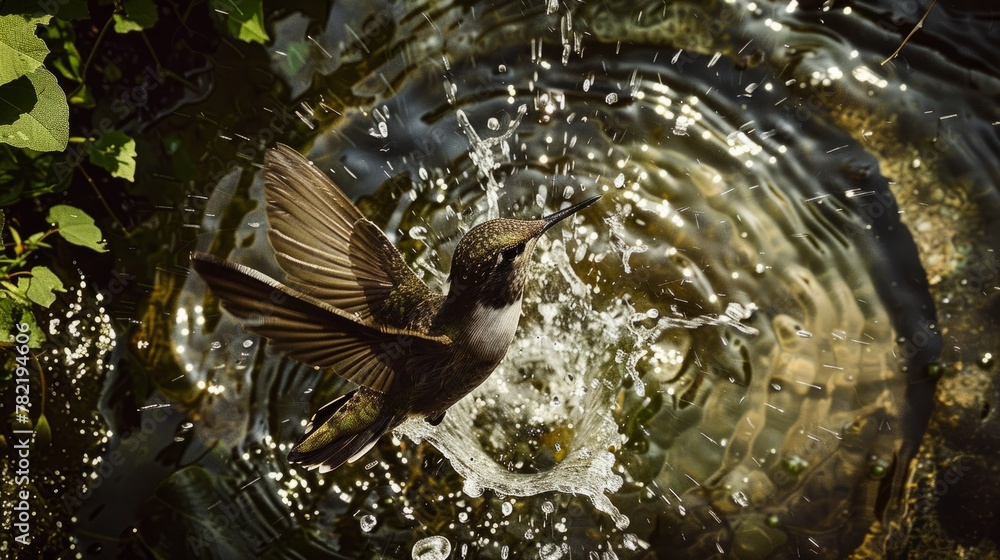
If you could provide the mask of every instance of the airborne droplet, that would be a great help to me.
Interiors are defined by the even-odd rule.
[[[414,544],[411,553],[412,560],[444,560],[448,558],[451,553],[451,545],[448,539],[442,536],[433,536],[422,539]]]

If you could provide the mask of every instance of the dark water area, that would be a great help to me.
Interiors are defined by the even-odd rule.
[[[157,61],[132,37],[116,38],[95,65],[114,63],[133,76],[163,66],[172,71],[121,124],[138,139],[138,181],[128,190],[84,186],[59,196],[97,216],[111,252],[94,260],[60,247],[57,263],[80,282],[58,302],[45,331],[63,351],[43,357],[53,442],[36,460],[37,526],[52,532],[27,558],[563,558],[997,558],[1000,428],[996,356],[1000,353],[1000,208],[998,31],[991,10],[973,2],[827,2],[295,3],[263,10],[271,41],[259,46],[221,37],[205,6],[160,5],[160,21],[145,34]],[[351,384],[288,359],[242,328],[188,268],[190,251],[205,251],[283,278],[268,241],[261,169],[264,151],[279,141],[302,151],[380,226],[430,288],[445,292],[451,255],[462,234],[488,217],[538,217],[600,193],[603,199],[537,246],[517,338],[494,376],[448,412],[440,426],[408,421],[357,462],[323,475],[288,463],[286,456],[316,408],[349,390]],[[889,59],[924,15],[923,26]],[[122,95],[115,84],[94,95]]]

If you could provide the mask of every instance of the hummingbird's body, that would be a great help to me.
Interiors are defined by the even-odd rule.
[[[382,435],[412,416],[424,417],[433,423],[440,422],[446,410],[485,380],[502,360],[516,332],[530,255],[539,236],[558,221],[595,202],[596,197],[540,220],[493,219],[470,230],[455,249],[447,297],[432,292],[412,271],[378,227],[362,216],[352,202],[306,159],[292,149],[280,145],[265,157],[265,192],[270,241],[286,278],[283,284],[250,268],[201,254],[193,255],[193,266],[232,314],[251,321],[247,329],[271,340],[271,344],[301,362],[332,371],[361,387],[319,408],[288,460],[328,471],[365,453]]]

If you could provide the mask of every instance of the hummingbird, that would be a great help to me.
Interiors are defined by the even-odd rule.
[[[328,177],[294,149],[280,144],[265,153],[264,174],[268,237],[285,277],[281,282],[251,268],[202,253],[192,253],[192,265],[227,311],[245,322],[244,328],[269,340],[269,344],[301,363],[332,371],[358,388],[317,409],[287,460],[324,473],[363,456],[381,436],[413,416],[439,425],[448,409],[487,379],[504,357],[517,329],[531,254],[540,237],[559,222],[598,201],[598,195],[537,220],[491,219],[472,228],[459,240],[452,259],[447,296],[432,292],[404,261],[400,252]]]

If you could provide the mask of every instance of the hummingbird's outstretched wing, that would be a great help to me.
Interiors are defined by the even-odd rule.
[[[271,344],[291,357],[308,365],[331,368],[341,377],[379,392],[408,386],[412,382],[404,373],[415,369],[406,365],[413,360],[432,360],[445,354],[451,340],[444,336],[434,337],[360,320],[346,312],[308,295],[302,294],[249,267],[221,260],[211,255],[195,253],[192,257],[192,266],[222,301],[223,307],[239,318],[250,321],[244,328],[271,340]]]
[[[378,227],[364,217],[347,196],[301,154],[285,145],[279,144],[266,154],[264,176],[269,226],[268,237],[274,249],[278,264],[286,273],[285,284],[367,321],[404,328],[410,324],[406,312],[390,302],[408,301],[417,302],[442,297],[431,292],[406,264],[401,255]],[[398,298],[404,290],[408,298]]]

